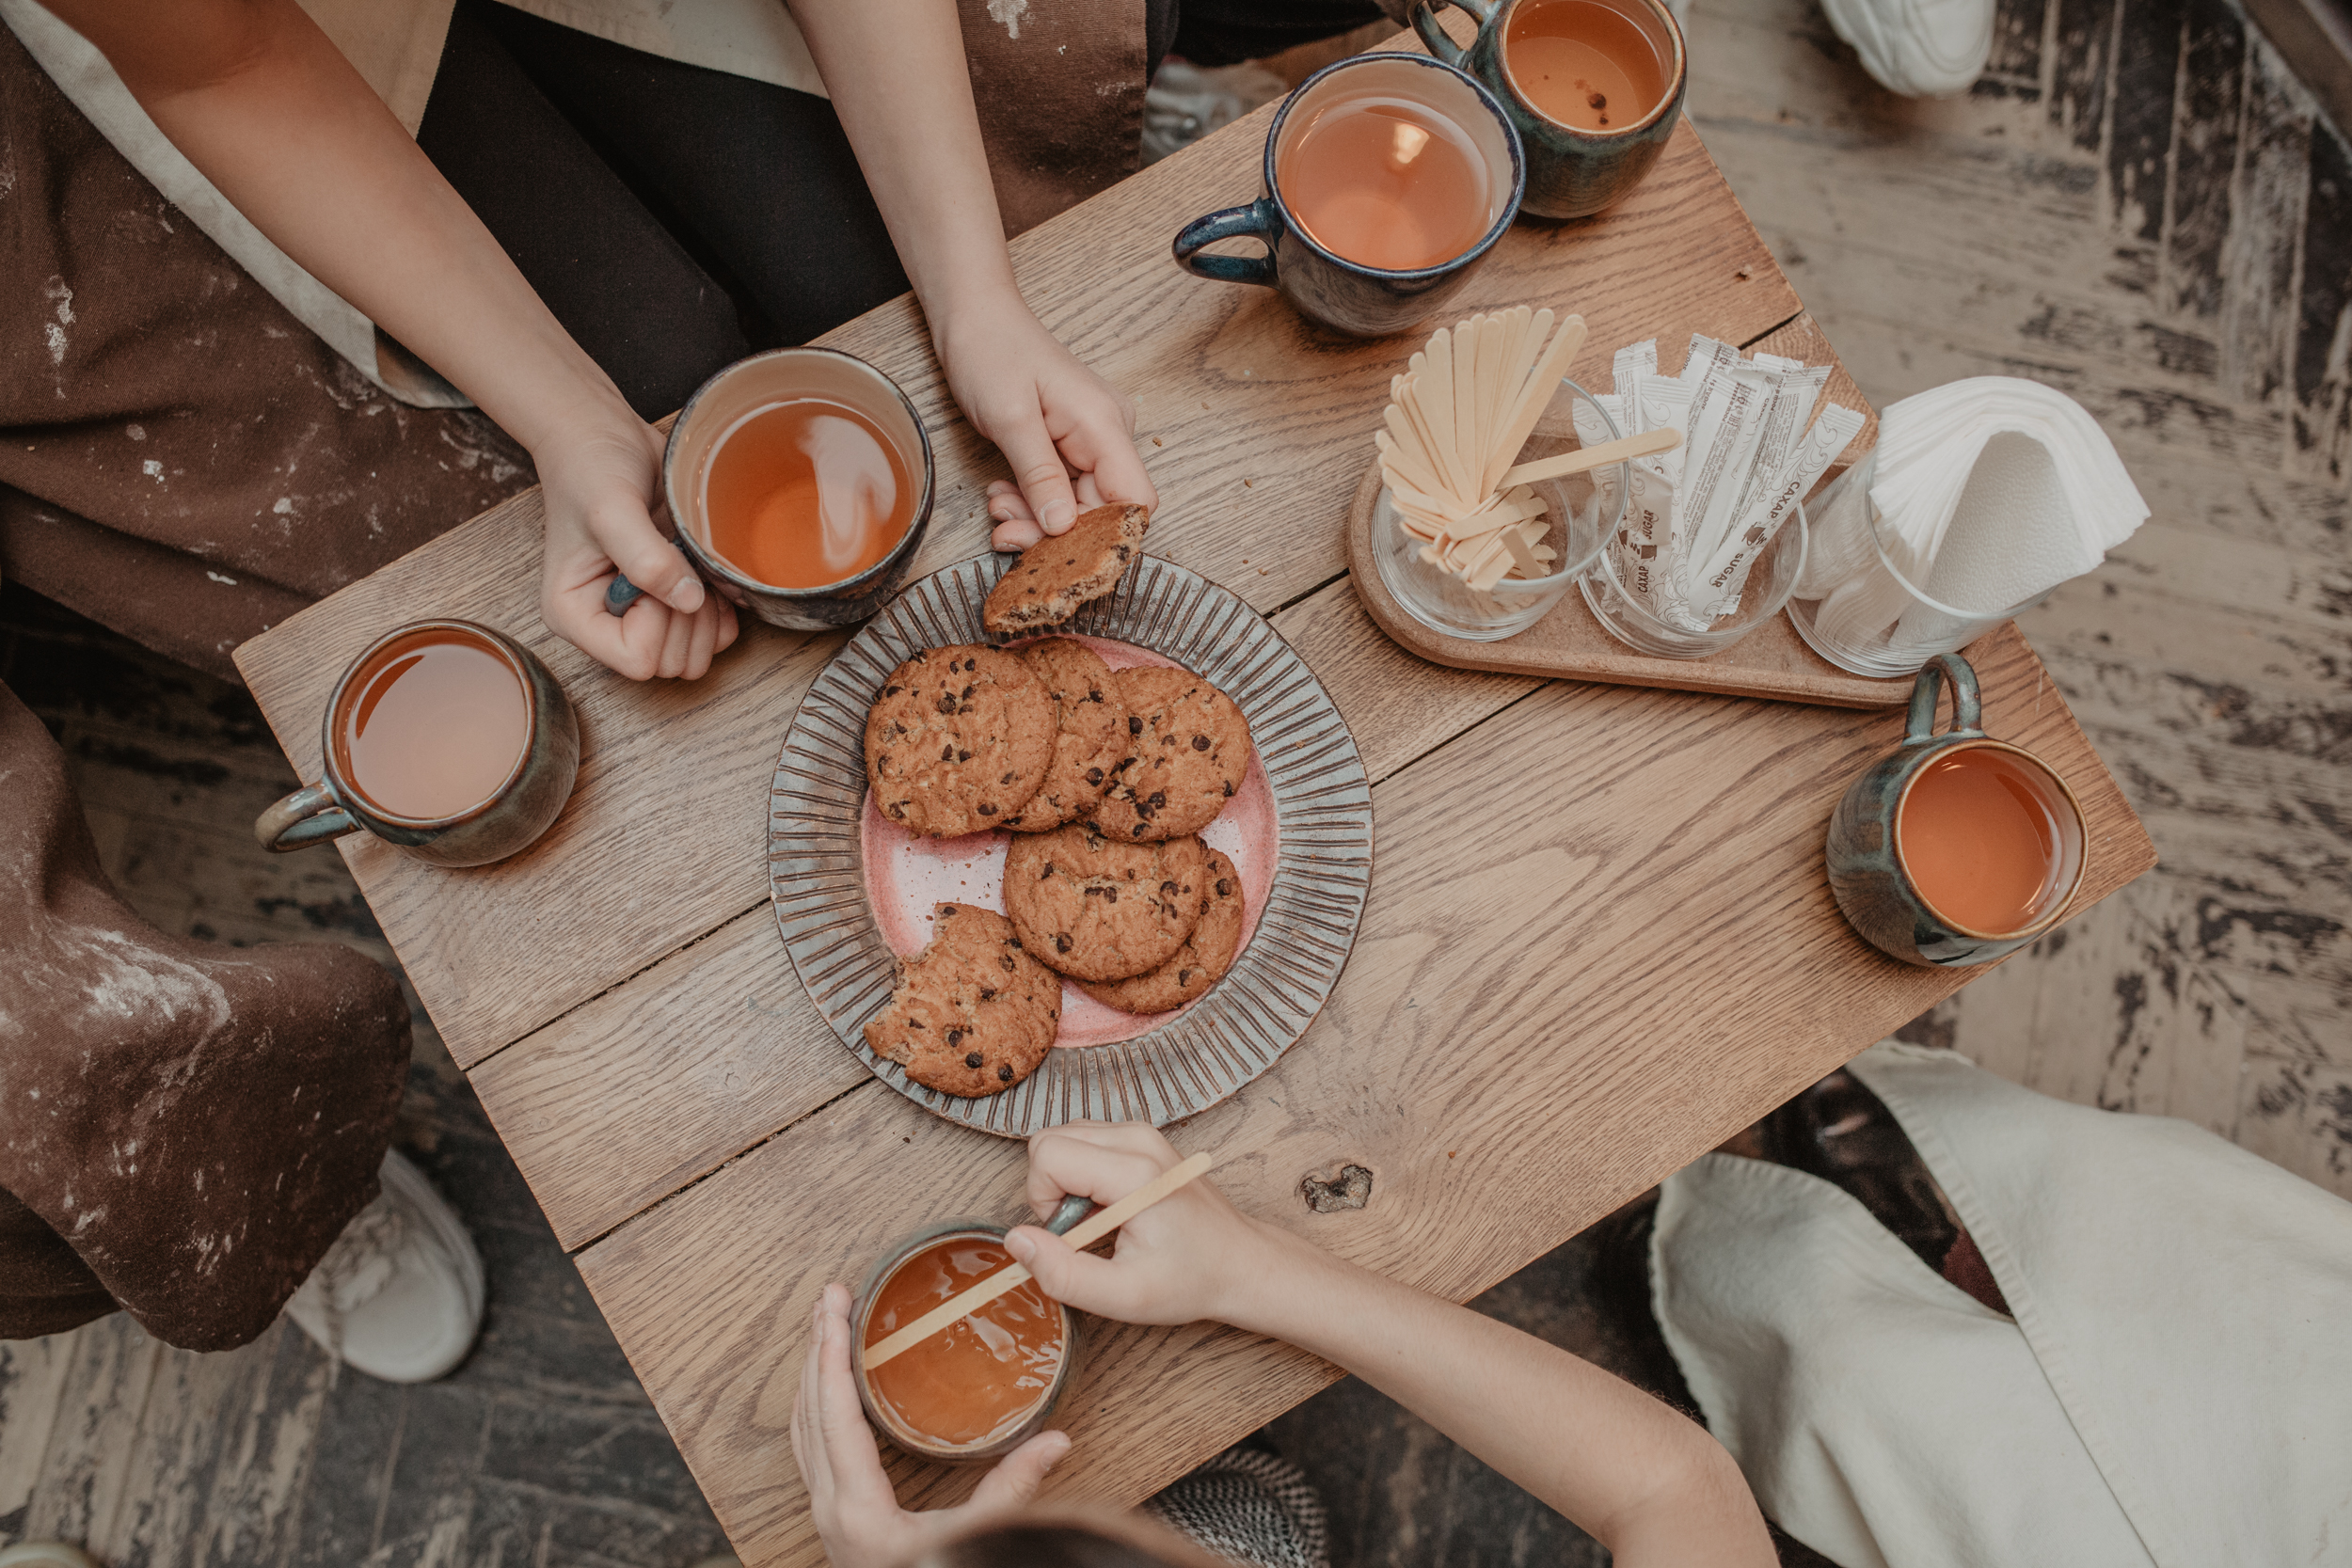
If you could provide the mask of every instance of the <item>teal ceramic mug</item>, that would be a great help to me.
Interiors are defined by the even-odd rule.
[[[347,665],[326,705],[322,736],[323,780],[292,793],[262,813],[255,824],[256,838],[267,849],[282,853],[364,831],[429,863],[450,867],[473,867],[510,857],[535,842],[559,816],[574,787],[580,755],[580,735],[576,711],[551,672],[521,643],[494,628],[468,621],[442,619],[405,625],[380,637]],[[355,715],[360,727],[428,649],[462,647],[503,668],[516,685],[513,757],[497,756],[481,796],[423,816],[370,794],[357,776],[363,770],[353,754]]]
[[[2080,805],[2063,780],[2029,752],[1984,735],[1977,677],[1965,660],[1947,653],[1922,668],[1915,685],[1903,743],[1855,779],[1833,814],[1825,846],[1829,879],[1839,907],[1858,933],[1893,958],[1917,965],[1950,967],[1989,963],[2035,941],[2062,919],[2084,876],[2087,834]],[[1948,674],[1953,691],[1953,727],[1940,735],[1932,733],[1941,685]]]
[[[1669,140],[1679,118],[1687,85],[1687,56],[1682,31],[1663,0],[1453,0],[1481,24],[1468,51],[1455,44],[1438,24],[1436,10],[1449,0],[1417,0],[1411,19],[1433,56],[1468,71],[1499,99],[1522,145],[1526,166],[1522,212],[1546,218],[1571,219],[1595,214],[1625,198],[1646,174]],[[1540,26],[1546,8],[1572,7],[1608,12],[1624,24],[1627,47],[1648,47],[1664,90],[1657,100],[1597,130],[1566,123],[1538,106],[1545,95],[1515,67],[1514,43]]]

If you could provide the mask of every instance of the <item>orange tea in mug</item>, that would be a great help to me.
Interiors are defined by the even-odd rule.
[[[1919,895],[1936,914],[1955,926],[2000,937],[2029,928],[2041,920],[2063,891],[2061,841],[2070,829],[2045,768],[2007,749],[1956,748],[1928,762],[1900,799],[1896,832],[1902,862]]]
[[[841,351],[809,346],[765,351],[723,367],[692,394],[672,428],[662,461],[662,496],[676,526],[675,542],[709,586],[739,608],[778,626],[810,631],[852,626],[874,615],[899,589],[922,543],[932,507],[936,468],[919,414],[899,388],[879,369]],[[619,612],[629,601],[608,594],[608,607]]]
[[[1668,73],[1648,36],[1620,9],[1597,0],[1523,0],[1505,31],[1503,48],[1513,82],[1532,107],[1557,124],[1587,132],[1604,132],[1636,123],[1666,95]]]
[[[722,435],[705,473],[704,489],[710,547],[748,576],[765,584],[788,589],[815,589],[850,579],[882,561],[903,535],[914,511],[914,488],[904,458],[872,419],[849,404],[820,396],[771,403],[743,415]]]
[[[1026,1419],[1058,1385],[1067,1350],[1067,1314],[1033,1282],[1018,1287],[882,1365],[864,1371],[869,1394],[892,1432],[951,1452],[997,1443]],[[901,1261],[880,1285],[864,1321],[865,1345],[871,1346],[962,1291],[1012,1264],[1000,1240],[984,1234],[958,1234],[937,1242]]]
[[[1414,271],[1438,266],[1476,246],[1492,221],[1485,164],[1466,131],[1437,110],[1401,94],[1371,94],[1342,100],[1320,110],[1279,151],[1276,183],[1295,219],[1319,245],[1345,260],[1383,270]]]
[[[410,819],[439,819],[462,815],[495,794],[524,757],[532,722],[532,699],[521,678],[487,639],[464,627],[437,625],[395,641],[363,664],[335,724],[334,754],[342,773],[370,804],[392,816]]]

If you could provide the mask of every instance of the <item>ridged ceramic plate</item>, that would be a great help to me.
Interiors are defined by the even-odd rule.
[[[1373,818],[1369,781],[1346,724],[1305,661],[1242,599],[1192,571],[1142,556],[1114,594],[1086,608],[1063,631],[1133,643],[1191,669],[1229,693],[1246,716],[1277,807],[1279,853],[1269,892],[1252,935],[1225,977],[1204,996],[1159,1026],[1120,1042],[1055,1050],[1030,1078],[1003,1095],[963,1100],[920,1086],[867,1047],[861,1029],[890,999],[895,963],[868,901],[860,845],[866,715],[890,672],[919,649],[959,643],[1005,643],[982,628],[981,604],[1011,558],[993,554],[967,561],[914,582],[849,642],[814,683],[787,734],[770,800],[771,888],[786,949],[812,1001],[840,1040],[883,1082],[937,1115],[982,1131],[1017,1137],[1073,1119],[1171,1121],[1209,1108],[1266,1070],[1307,1029],[1336,986],[1360,925],[1373,870]]]

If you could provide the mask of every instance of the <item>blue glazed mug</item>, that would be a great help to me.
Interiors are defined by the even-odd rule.
[[[1176,261],[1203,278],[1275,288],[1310,320],[1343,335],[1370,338],[1404,331],[1434,314],[1459,288],[1509,226],[1519,206],[1526,178],[1519,140],[1502,105],[1467,72],[1419,55],[1375,53],[1344,59],[1310,77],[1281,105],[1271,123],[1263,157],[1263,195],[1255,201],[1196,218],[1177,233],[1172,247]],[[1468,136],[1483,165],[1489,222],[1479,239],[1462,253],[1436,265],[1413,270],[1388,270],[1347,260],[1315,241],[1289,206],[1277,181],[1279,157],[1326,113],[1356,99],[1402,98],[1449,120]],[[1256,239],[1266,247],[1263,258],[1203,254],[1212,243],[1238,238]]]
[[[1824,848],[1831,885],[1839,907],[1858,933],[1894,958],[1922,966],[1953,967],[1990,963],[2033,942],[2061,921],[2079,888],[2087,860],[2087,832],[2079,802],[2062,779],[2032,754],[1983,733],[1979,688],[1972,668],[1959,656],[1946,653],[1923,667],[1915,682],[1902,744],[1870,767],[1851,785],[1833,814]],[[2001,752],[2016,766],[2009,772],[2025,806],[2047,827],[2047,871],[2028,922],[2006,932],[1972,928],[1940,912],[1921,892],[1905,849],[1905,816],[1915,787],[1931,766],[1971,749]],[[1932,733],[1943,676],[1949,675],[1953,693],[1953,726],[1941,735]]]
[[[1667,87],[1661,101],[1621,127],[1591,132],[1554,120],[1537,108],[1513,73],[1509,47],[1524,13],[1542,0],[1451,0],[1480,22],[1479,33],[1466,52],[1438,26],[1435,9],[1449,0],[1417,0],[1413,13],[1414,27],[1436,57],[1468,71],[1499,98],[1523,145],[1527,167],[1523,210],[1535,216],[1568,220],[1598,213],[1627,196],[1654,165],[1678,121],[1687,86],[1687,55],[1682,32],[1663,0],[1589,0],[1619,14],[1648,40]]]

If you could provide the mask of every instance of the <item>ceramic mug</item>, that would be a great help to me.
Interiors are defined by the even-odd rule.
[[[980,1219],[951,1219],[928,1226],[890,1247],[869,1271],[850,1311],[850,1343],[860,1351],[852,1356],[852,1370],[862,1405],[870,1423],[905,1453],[949,1464],[977,1463],[999,1457],[1045,1429],[1076,1368],[1079,1346],[1075,1317],[1067,1307],[1054,1301],[1062,1334],[1063,1354],[1054,1379],[1032,1410],[1011,1428],[982,1443],[948,1447],[912,1430],[873,1395],[861,1352],[867,1341],[867,1325],[882,1286],[903,1263],[937,1243],[966,1236],[1001,1240],[1010,1227]],[[1042,1228],[1061,1236],[1093,1212],[1095,1205],[1082,1196],[1068,1196]]]
[[[1309,78],[1281,104],[1269,129],[1263,158],[1263,195],[1251,203],[1198,217],[1177,233],[1171,249],[1178,262],[1203,278],[1277,288],[1305,317],[1338,333],[1373,338],[1409,329],[1438,310],[1460,287],[1509,226],[1519,206],[1525,173],[1519,141],[1502,104],[1466,72],[1422,55],[1377,52],[1342,60]],[[1326,248],[1310,235],[1287,204],[1278,182],[1278,160],[1295,138],[1311,128],[1320,113],[1351,99],[1367,96],[1401,97],[1446,118],[1469,135],[1486,169],[1489,223],[1478,240],[1462,253],[1434,266],[1413,270],[1387,270],[1352,261]],[[1267,248],[1263,258],[1202,254],[1207,245],[1232,238],[1255,238]]]
[[[707,583],[739,608],[772,625],[795,630],[825,630],[858,625],[874,615],[903,583],[928,530],[935,490],[934,458],[919,413],[895,382],[873,365],[838,350],[804,346],[773,350],[739,359],[713,374],[691,396],[671,428],[660,474],[666,506],[676,526],[675,541]],[[917,495],[903,534],[879,562],[841,581],[807,589],[768,584],[744,573],[712,547],[704,491],[708,467],[721,442],[745,417],[771,404],[818,397],[849,405],[872,422],[896,448]],[[608,611],[622,614],[642,591],[618,575],[605,599]]]
[[[1450,0],[1417,0],[1412,18],[1417,30],[1436,58],[1466,69],[1501,101],[1523,145],[1527,164],[1523,211],[1542,218],[1569,219],[1595,214],[1623,198],[1645,176],[1671,136],[1679,117],[1687,87],[1687,57],[1682,31],[1663,0],[1594,0],[1619,13],[1649,40],[1668,84],[1662,98],[1644,115],[1622,126],[1593,132],[1563,124],[1535,108],[1513,74],[1507,49],[1512,28],[1526,0],[1451,0],[1480,22],[1478,35],[1465,52],[1438,25],[1435,9]]]
[[[576,780],[580,746],[576,712],[551,673],[527,648],[494,628],[460,620],[434,620],[405,625],[376,640],[346,667],[332,692],[323,720],[323,781],[291,793],[261,814],[255,824],[256,838],[272,852],[289,851],[366,831],[422,861],[450,868],[479,865],[515,855],[538,838],[562,812]],[[502,783],[484,800],[461,812],[439,817],[405,817],[378,807],[355,784],[342,736],[343,721],[370,679],[412,643],[449,640],[452,634],[500,657],[520,680],[527,699],[527,727],[521,752]]]
[[[1988,963],[2028,944],[2059,922],[2079,887],[2086,864],[2087,832],[2079,802],[2061,778],[2031,753],[1983,734],[1979,686],[1971,667],[1959,656],[1946,653],[1925,666],[1916,678],[1902,745],[1871,766],[1850,786],[1833,815],[1826,841],[1827,874],[1839,907],[1858,933],[1890,957],[1918,965],[1952,967]],[[1977,930],[1940,914],[1920,892],[1904,855],[1904,809],[1913,789],[1929,766],[1968,749],[1997,750],[2020,765],[2012,777],[2032,793],[2052,832],[2051,864],[2030,923],[2009,931]],[[1953,727],[1941,735],[1932,734],[1942,677],[1948,673],[1953,690]]]

